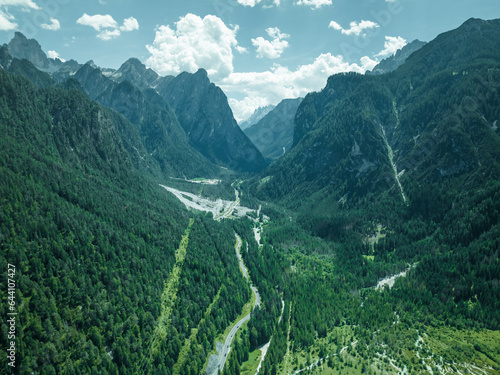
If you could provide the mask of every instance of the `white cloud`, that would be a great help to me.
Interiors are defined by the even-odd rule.
[[[257,57],[261,58],[266,57],[266,58],[275,59],[280,57],[284,50],[288,47],[288,43],[285,39],[289,38],[291,36],[289,34],[285,34],[280,32],[281,31],[277,28],[269,28],[265,30],[272,39],[271,41],[265,39],[261,37],[255,39],[251,39],[252,43],[257,49]]]
[[[377,63],[367,57],[361,58],[361,65],[347,63],[342,56],[335,56],[328,53],[319,55],[311,64],[301,66],[295,70],[276,64],[269,71],[261,72],[234,73],[217,83],[224,91],[228,95],[230,104],[236,119],[240,121],[245,120],[256,108],[270,104],[276,105],[285,98],[294,98],[303,96],[310,92],[322,89],[325,85],[328,77],[334,74],[349,71],[363,73]],[[242,95],[243,99],[234,99]]]
[[[238,3],[246,7],[254,7],[258,4],[262,2],[262,0],[237,0]],[[281,0],[273,0],[272,3],[272,5],[263,5],[263,8],[267,9],[269,8],[273,8],[275,5],[276,7],[280,6],[281,2]]]
[[[67,61],[66,60],[61,58],[59,54],[55,51],[53,50],[49,50],[47,53],[48,58],[54,59],[58,59],[62,61],[63,62]]]
[[[11,22],[12,19],[13,21],[13,18],[9,16],[10,15],[3,13],[0,9],[0,31],[7,31],[16,29],[18,25],[14,22]]]
[[[295,4],[300,5],[307,5],[313,7],[313,9],[317,9],[323,6],[333,5],[332,4],[332,0],[300,0]]]
[[[0,6],[20,6],[24,8],[29,9],[39,10],[41,9],[36,3],[31,0],[0,0]]]
[[[365,56],[360,59],[361,63],[361,65],[364,71],[370,70],[371,71],[379,62],[378,60],[374,60],[368,57],[369,56]]]
[[[121,35],[121,31],[118,29],[106,29],[102,31],[96,36],[100,39],[106,41],[113,39]]]
[[[108,14],[104,15],[97,14],[92,16],[85,14],[77,20],[77,24],[93,27],[98,32],[97,37],[105,41],[113,39],[121,35],[121,32],[128,32],[139,29],[139,24],[137,20],[133,17],[128,18],[123,20],[123,26],[118,26],[118,22],[114,20],[112,16]]]
[[[256,5],[262,1],[260,0],[237,0],[238,3],[244,6],[254,7]]]
[[[35,3],[31,0],[0,0],[0,31],[8,31],[16,29],[19,25],[15,22],[15,18],[8,11],[8,7],[21,7],[26,10],[40,10],[41,8]]]
[[[233,98],[228,98],[229,104],[233,112],[234,116],[238,123],[247,119],[254,113],[255,109],[269,105],[268,100],[264,97],[251,97],[247,96],[242,100],[237,100]]]
[[[343,30],[343,29],[337,22],[333,21],[331,21],[329,25],[329,28],[332,28],[336,30]]]
[[[51,30],[59,30],[60,28],[60,23],[57,19],[51,18],[50,21],[52,23],[48,24],[43,24],[40,26],[44,29]]]
[[[396,53],[399,49],[403,48],[407,43],[405,39],[399,36],[397,37],[385,36],[384,50],[374,56],[385,58],[391,56]]]
[[[236,45],[236,50],[241,54],[246,53],[249,51],[246,48],[238,45],[237,47]]]
[[[342,28],[337,22],[333,21],[330,22],[329,27],[342,32],[342,34],[347,35],[354,35],[358,36],[363,33],[365,35],[364,31],[368,29],[373,29],[381,27],[376,23],[372,21],[363,20],[358,23],[354,21],[350,23],[350,28],[346,29]]]
[[[242,53],[246,51],[243,47],[239,46],[236,38],[238,26],[227,27],[220,18],[209,14],[203,18],[193,14],[188,14],[179,19],[174,25],[163,25],[157,28],[154,42],[146,47],[151,54],[145,65],[164,75],[177,75],[184,71],[194,73],[200,68],[206,69],[212,81],[223,89],[227,96],[234,115],[237,121],[246,120],[257,108],[271,104],[277,105],[283,99],[305,96],[308,92],[321,90],[325,85],[328,77],[334,74],[349,71],[362,73],[373,68],[379,62],[367,56],[362,57],[358,63],[350,63],[340,55],[335,56],[330,53],[322,54],[309,64],[293,69],[275,63],[267,72],[234,72],[233,61],[234,50]],[[262,38],[251,39],[260,56],[277,57],[288,47],[288,36],[277,28],[266,28],[269,40]]]
[[[126,32],[130,31],[137,30],[139,29],[139,25],[137,20],[133,17],[129,17],[131,18],[124,19],[124,24],[120,28],[121,31],[125,31]]]
[[[190,13],[180,18],[173,28],[164,25],[159,27],[156,31],[155,39],[152,45],[145,46],[152,55],[145,63],[160,74],[169,74],[176,75],[183,71],[194,72],[201,68],[206,69],[212,80],[219,80],[230,75],[233,71],[233,47],[240,52],[244,52],[244,48],[239,48],[236,38],[238,27],[228,28],[221,19],[213,15],[208,15],[203,18]]]
[[[84,15],[77,20],[77,24],[93,27],[97,32],[104,28],[117,28],[118,26],[117,22],[113,18],[110,14],[102,15],[98,14],[91,16],[87,14],[85,12]]]

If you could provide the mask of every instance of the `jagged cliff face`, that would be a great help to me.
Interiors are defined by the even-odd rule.
[[[83,66],[74,60],[63,62],[61,60],[48,58],[38,42],[34,39],[27,39],[21,32],[16,32],[14,37],[6,47],[6,51],[10,57],[21,60],[26,59],[37,69],[45,73],[49,73],[55,81],[62,82],[71,77]],[[25,66],[24,69],[28,69],[30,68]],[[4,69],[8,69],[10,67],[4,67]],[[32,72],[32,77],[36,72]]]
[[[154,90],[150,88],[141,89],[130,81],[125,79],[118,82],[104,75],[101,70],[91,63],[87,63],[74,75],[88,95],[102,104],[118,111],[128,119],[136,126],[146,150],[158,163],[162,172],[169,175],[188,176],[212,176],[216,175],[218,168],[207,160],[189,145],[187,137],[180,125],[174,112],[165,100]],[[131,67],[129,63],[123,65],[120,72],[138,73],[137,69],[133,68],[129,69],[124,67]],[[139,74],[135,74],[136,80],[145,83],[147,78],[142,79]]]
[[[395,70],[400,66],[405,63],[409,56],[414,52],[426,45],[426,42],[415,40],[408,44],[401,49],[396,52],[396,54],[383,60],[378,64],[374,68],[372,71],[367,71],[366,74],[368,75],[389,73]]]
[[[5,70],[7,70],[10,66],[12,59],[12,57],[9,52],[7,48],[2,46],[1,48],[0,46],[0,67]]]
[[[19,59],[26,59],[30,61],[38,68],[45,69],[49,69],[50,65],[49,60],[45,54],[42,50],[41,47],[37,41],[33,39],[28,40],[22,33],[16,32],[14,37],[8,45],[9,51],[12,56]]]
[[[301,97],[296,99],[286,99],[281,102],[254,125],[244,130],[245,133],[267,159],[274,160],[285,154],[291,147],[293,139],[293,122],[297,108],[302,100]]]
[[[155,87],[160,77],[157,73],[152,70],[148,68],[139,60],[135,58],[131,58],[124,63],[122,65],[118,70],[111,75],[112,78],[118,82],[128,81],[132,83],[136,86],[141,89]]]
[[[498,91],[500,76],[500,21],[469,20],[459,29],[443,34],[411,55],[405,63],[392,73],[379,76],[364,76],[356,74],[343,74],[330,77],[324,90],[307,96],[299,107],[295,119],[294,147],[291,152],[272,166],[266,175],[272,178],[259,189],[264,195],[273,197],[302,196],[328,189],[328,194],[340,199],[346,195],[360,197],[370,194],[392,194],[394,198],[407,203],[410,198],[406,190],[415,191],[425,184],[445,184],[445,179],[468,180],[480,185],[481,176],[500,172],[500,140],[497,122],[500,117],[500,96]]]
[[[251,116],[246,120],[240,123],[239,124],[239,125],[242,130],[246,130],[246,129],[251,127],[256,124],[270,112],[276,107],[273,105],[267,105],[269,106],[261,107],[257,108]]]
[[[203,174],[203,166],[211,176],[216,169],[213,163],[235,171],[244,172],[253,172],[263,170],[267,164],[259,151],[245,135],[237,125],[224,93],[208,79],[206,71],[202,70],[195,74],[183,73],[177,77],[162,77],[134,58],[127,60],[118,70],[98,68],[91,60],[83,66],[72,60],[62,64],[61,60],[48,59],[36,40],[28,40],[20,33],[16,33],[14,38],[0,56],[0,65],[8,67],[10,72],[26,75],[39,86],[46,86],[72,78],[76,79],[87,94],[93,99],[104,105],[112,107],[131,120],[150,141],[151,151],[155,155],[163,154],[161,164],[165,166],[177,163],[181,160],[183,164],[198,165],[199,174]],[[34,65],[28,64],[20,59],[27,59]],[[165,141],[163,145],[157,143],[159,138]],[[158,136],[163,135],[154,140],[151,134]],[[187,159],[193,157],[190,164]],[[13,64],[11,57],[15,57]],[[208,160],[204,160],[200,153]]]
[[[167,83],[159,84],[157,88],[160,95],[167,100],[174,110],[180,123],[187,135],[190,143],[206,157],[213,162],[223,165],[232,170],[249,172],[262,170],[266,166],[266,162],[259,151],[251,142],[238,126],[228,105],[227,98],[220,88],[209,81],[206,71],[201,68],[196,74],[182,73],[174,79],[167,77]]]
[[[75,79],[80,82],[85,91],[92,99],[96,100],[100,96],[106,91],[115,86],[115,83],[111,80],[103,75],[101,71],[90,63],[86,63],[78,70],[74,76]]]
[[[129,59],[115,72],[106,77],[101,70],[89,63],[85,65],[73,76],[79,81],[90,96],[103,104],[116,109],[136,124],[141,122],[140,129],[156,129],[153,133],[157,134],[157,124],[166,121],[168,130],[166,134],[174,134],[172,141],[177,144],[176,149],[183,145],[187,150],[193,147],[210,161],[236,171],[261,171],[266,164],[261,154],[238,127],[222,90],[210,82],[205,71],[201,70],[195,74],[183,73],[177,77],[159,77],[153,70],[146,68],[138,59]],[[151,113],[151,105],[159,105],[163,114],[158,116],[163,120],[153,120],[153,125],[145,127],[144,122],[152,116],[145,116],[144,113]],[[176,142],[181,138],[176,128],[182,128],[189,145]],[[150,136],[150,143],[156,144]],[[156,146],[151,152],[158,150]]]
[[[6,46],[2,46],[0,49],[0,68],[1,68],[15,75],[22,75],[28,77],[33,83],[39,87],[46,87],[54,84],[55,82],[51,76],[48,73],[41,71],[35,67],[32,63],[25,59],[19,59],[12,56]]]

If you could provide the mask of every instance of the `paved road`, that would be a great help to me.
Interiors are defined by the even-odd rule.
[[[227,337],[224,343],[223,348],[219,356],[219,361],[215,371],[212,374],[216,374],[218,368],[222,372],[227,358],[231,349],[231,344],[234,337],[237,331],[241,326],[244,323],[250,319],[250,314],[248,314],[239,321],[233,327]],[[244,276],[248,281],[248,274],[245,266],[243,263],[241,256],[240,251],[242,244],[241,238],[236,234],[237,244],[236,251],[240,266],[243,271]],[[254,309],[256,306],[260,306],[260,296],[258,292],[257,288],[251,285],[251,289],[255,296],[255,300]]]

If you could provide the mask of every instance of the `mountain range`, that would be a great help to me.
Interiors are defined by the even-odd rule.
[[[138,60],[133,58],[127,61],[117,70],[99,68],[91,61],[82,65],[72,60],[64,63],[57,59],[48,59],[38,42],[26,39],[21,33],[17,32],[11,42],[3,47],[5,56],[9,55],[18,60],[26,60],[32,63],[39,71],[29,77],[39,85],[50,84],[49,74],[54,80],[61,82],[69,78],[75,78],[87,94],[93,99],[106,106],[116,109],[135,124],[141,134],[148,152],[154,156],[165,172],[174,173],[173,166],[166,168],[166,158],[172,160],[173,154],[168,154],[168,150],[173,150],[177,158],[184,158],[180,165],[185,172],[190,173],[189,168],[185,168],[186,162],[200,167],[212,176],[216,168],[207,166],[210,162],[238,172],[262,170],[267,164],[258,150],[248,139],[237,125],[225,95],[220,88],[211,83],[203,69],[195,74],[184,73],[176,77],[161,77]],[[153,106],[160,106],[164,114],[158,115],[158,110],[153,110]],[[201,153],[209,162],[200,160],[196,153]],[[184,130],[185,136],[180,136],[179,125]],[[164,134],[162,142],[158,137],[158,131]],[[186,136],[190,147],[184,144]],[[9,67],[10,71],[14,71],[14,67]]]
[[[303,98],[296,99],[285,99],[272,109],[256,123],[244,129],[244,132],[262,153],[265,158],[272,160],[276,160],[281,156],[291,147],[293,138],[293,123],[296,111]]]
[[[400,374],[468,373],[497,374],[500,370],[500,30],[500,20],[469,19],[457,29],[445,32],[426,44],[415,41],[365,74],[343,73],[330,76],[323,90],[257,110],[244,130],[236,123],[224,92],[209,80],[206,70],[162,77],[133,57],[116,70],[98,67],[95,63],[48,59],[38,42],[18,34],[0,49],[0,261],[8,276],[0,280],[0,316],[15,312],[16,369],[11,371],[5,354],[0,360],[5,373],[76,374],[216,374],[219,368],[223,374],[297,374],[301,372],[332,374]],[[12,323],[1,321],[0,343],[7,348],[11,344]],[[225,207],[216,218],[201,202],[208,206]]]
[[[256,109],[250,117],[246,120],[241,122],[239,125],[242,130],[244,130],[254,125],[258,122],[273,109],[276,107],[273,105],[267,105],[269,106],[260,107]]]
[[[414,41],[406,45],[395,53],[395,54],[383,60],[379,63],[370,71],[365,72],[365,74],[382,74],[391,72],[395,70],[400,66],[405,63],[409,56],[414,52],[423,47],[427,43],[418,40],[414,40]]]
[[[487,103],[496,101],[494,78],[481,78],[493,74],[498,52],[498,21],[484,21],[471,19],[458,29],[441,35],[409,56],[405,63],[393,72],[379,76],[348,73],[330,77],[324,91],[308,94],[299,107],[295,119],[292,150],[264,173],[270,178],[268,184],[258,187],[268,196],[277,197],[310,195],[324,189],[338,201],[343,197],[349,199],[370,194],[390,194],[403,203],[407,201],[406,190],[413,190],[423,183],[440,183],[449,178],[466,179],[483,175],[489,176],[498,172],[498,128],[493,125],[498,117],[498,108]],[[476,44],[482,46],[471,50],[468,46]]]

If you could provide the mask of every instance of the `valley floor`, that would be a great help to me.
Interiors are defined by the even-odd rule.
[[[463,331],[447,328],[427,328],[424,334],[412,328],[406,331],[401,331],[399,316],[393,315],[394,332],[406,333],[397,339],[400,349],[388,346],[385,342],[388,338],[378,331],[373,332],[371,338],[358,337],[358,332],[355,325],[342,325],[329,332],[325,338],[318,338],[307,351],[296,348],[290,337],[292,312],[290,307],[286,321],[286,352],[277,368],[277,373],[283,375],[295,375],[303,373],[330,374],[457,374],[487,375],[496,373],[494,369],[500,362],[500,358],[493,358],[476,350],[480,341],[488,353],[500,350],[500,337],[498,332],[487,332]],[[263,222],[259,219],[260,211],[242,207],[236,189],[234,201],[208,199],[183,191],[162,185],[165,189],[176,196],[187,208],[205,212],[211,212],[214,220],[247,217],[254,222],[253,232],[254,238],[260,248],[262,244]],[[213,375],[223,371],[239,328],[245,327],[251,315],[248,310],[227,328],[222,338],[224,344],[217,342],[217,354],[212,354],[206,365],[206,374]],[[242,373],[252,375],[260,373],[268,351],[273,341],[272,335],[270,340],[250,354],[249,360],[242,364]],[[387,287],[392,288],[397,278],[405,277],[414,265],[401,272],[380,280],[371,291],[378,292]],[[250,282],[248,270],[243,261],[240,251],[243,243],[241,237],[235,234],[236,240],[235,250],[243,277]],[[260,305],[260,296],[256,288],[252,285],[253,296],[251,302],[253,308]],[[385,237],[381,233],[382,228],[378,226],[378,232],[369,242],[369,247],[376,245],[379,239]],[[278,324],[282,321],[285,304],[283,299],[281,313]],[[454,352],[462,353],[454,356]]]

